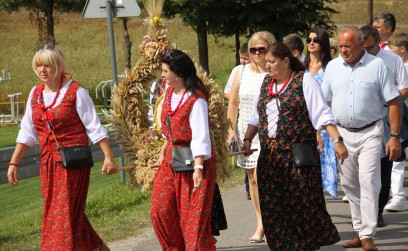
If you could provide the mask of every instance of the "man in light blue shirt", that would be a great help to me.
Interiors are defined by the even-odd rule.
[[[361,247],[365,250],[378,250],[373,240],[376,231],[378,202],[378,197],[381,186],[381,177],[380,162],[383,132],[384,134],[383,109],[386,103],[389,108],[390,125],[392,134],[398,135],[401,123],[401,107],[398,99],[399,93],[394,84],[391,73],[382,60],[366,53],[363,48],[363,35],[357,26],[347,26],[340,31],[338,41],[340,57],[333,60],[327,65],[322,86],[322,90],[327,100],[331,102],[332,110],[340,133],[349,152],[349,156],[340,166],[340,176],[342,188],[349,200],[354,231],[358,232],[353,239],[345,243],[343,247],[350,248]],[[401,153],[400,140],[392,136],[386,145],[386,153],[391,161],[397,159]]]

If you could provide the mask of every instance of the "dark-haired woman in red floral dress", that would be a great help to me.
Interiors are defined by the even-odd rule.
[[[21,128],[17,140],[17,144],[9,164],[8,179],[11,184],[18,185],[17,171],[19,162],[28,149],[35,144],[38,138],[41,151],[40,175],[41,187],[44,200],[41,240],[41,250],[48,251],[54,250],[69,251],[76,251],[109,250],[94,230],[85,214],[85,208],[90,176],[90,167],[66,169],[62,166],[61,157],[55,137],[62,146],[78,146],[89,145],[89,138],[93,144],[98,142],[105,156],[101,174],[113,174],[117,171],[112,152],[109,145],[107,132],[101,124],[89,93],[79,84],[72,80],[67,78],[63,71],[65,65],[64,58],[60,50],[52,45],[48,45],[39,49],[33,59],[33,69],[42,82],[31,90],[27,103],[25,114],[21,122]],[[55,135],[51,133],[51,128]]]
[[[160,166],[157,172],[153,188],[151,218],[156,235],[163,250],[179,251],[190,250],[203,250],[208,251],[215,250],[216,240],[211,233],[211,218],[213,199],[216,183],[216,167],[210,140],[207,97],[208,93],[201,80],[196,76],[197,72],[193,62],[188,55],[181,51],[173,49],[162,58],[162,76],[166,78],[168,86],[165,94],[161,119],[163,133],[166,138],[162,148],[159,160]],[[193,172],[174,172],[172,168],[172,146],[190,146],[195,160]]]
[[[258,131],[261,144],[261,150],[258,162],[258,185],[260,200],[262,220],[268,245],[271,250],[303,250],[308,251],[317,250],[321,246],[334,244],[340,240],[337,230],[326,209],[322,185],[320,166],[312,167],[295,167],[292,152],[292,143],[310,141],[315,149],[315,158],[319,158],[316,139],[316,129],[324,128],[335,141],[335,152],[341,163],[347,156],[347,150],[334,123],[334,119],[318,84],[310,73],[304,73],[304,67],[298,59],[294,57],[287,46],[282,43],[275,43],[269,47],[266,53],[267,67],[269,74],[265,77],[257,98],[254,103],[253,112],[245,136],[243,150],[250,154],[251,140]]]

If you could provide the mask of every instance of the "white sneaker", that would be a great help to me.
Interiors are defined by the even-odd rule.
[[[401,212],[406,210],[405,204],[404,203],[404,199],[391,199],[389,203],[385,206],[384,210],[388,212]]]
[[[342,199],[343,202],[345,203],[349,203],[348,197],[346,196],[345,195]]]

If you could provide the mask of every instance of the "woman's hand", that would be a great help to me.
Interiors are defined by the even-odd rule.
[[[227,144],[227,147],[229,147],[232,141],[233,142],[235,140],[237,140],[237,137],[235,132],[231,130],[229,132],[229,136],[228,136],[226,144]]]
[[[318,146],[318,149],[319,153],[322,153],[324,149],[323,148],[323,143],[321,135],[321,131],[319,129],[316,133],[316,137]]]
[[[193,178],[194,185],[193,192],[194,192],[201,188],[203,183],[203,176],[202,169],[196,168],[194,169]]]
[[[7,175],[9,183],[13,185],[14,186],[18,186],[18,167],[14,165],[9,165],[8,171]]]
[[[242,155],[247,156],[248,156],[252,154],[254,152],[252,151],[251,150],[251,145],[252,143],[248,140],[244,140],[244,143],[242,148],[241,151],[245,151],[246,152]]]
[[[102,168],[102,174],[106,174],[108,175],[115,174],[117,172],[117,168],[116,164],[114,160],[110,158],[105,158]]]
[[[164,160],[164,155],[162,154],[161,153],[158,159],[155,164],[156,165],[160,166],[161,164]]]

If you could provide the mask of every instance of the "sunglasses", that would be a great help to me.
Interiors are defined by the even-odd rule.
[[[306,39],[306,43],[309,44],[313,41],[315,43],[319,43],[319,39],[316,37],[312,37],[314,38],[307,37]]]
[[[251,54],[255,55],[257,51],[259,54],[265,54],[267,49],[266,47],[252,47],[254,48],[250,48],[249,50]]]
[[[169,58],[172,59],[172,56],[170,51],[167,51],[165,54],[165,58]]]
[[[362,48],[368,52],[372,50],[373,48],[374,50],[374,47],[378,44],[375,43],[371,46]]]
[[[53,50],[55,49],[55,45],[50,43],[46,45],[43,45],[37,46],[36,50],[37,52],[44,49],[45,50]]]

